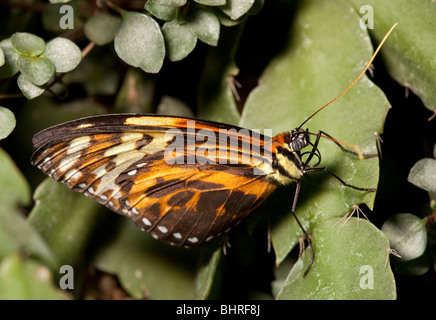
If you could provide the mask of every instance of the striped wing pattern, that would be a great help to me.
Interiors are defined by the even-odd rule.
[[[268,177],[272,165],[264,154],[265,145],[272,142],[270,138],[245,132],[234,132],[236,128],[213,122],[166,116],[121,114],[90,117],[72,121],[46,129],[35,135],[33,141],[36,150],[32,158],[32,163],[54,179],[65,184],[71,189],[85,194],[118,213],[130,217],[140,228],[149,231],[154,237],[180,246],[195,247],[227,231],[243,219],[266,199],[275,190],[276,184]],[[187,121],[195,121],[195,129],[190,130]],[[255,167],[265,174],[252,174]],[[226,132],[214,137],[211,133],[220,131]]]

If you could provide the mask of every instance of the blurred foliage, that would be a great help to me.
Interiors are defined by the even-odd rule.
[[[137,299],[202,299],[225,298],[280,299],[380,299],[435,298],[436,233],[434,222],[436,204],[436,124],[432,118],[436,109],[436,63],[433,57],[436,50],[436,2],[417,0],[362,1],[358,0],[250,0],[25,1],[0,1],[0,211],[0,299],[107,299],[131,297]],[[220,121],[253,129],[268,129],[274,134],[297,127],[314,112],[341,93],[361,72],[383,36],[395,22],[400,23],[382,49],[370,71],[346,94],[306,124],[313,133],[323,129],[337,139],[357,144],[366,153],[375,153],[379,143],[380,159],[359,160],[342,152],[330,141],[320,141],[323,164],[353,186],[377,188],[377,192],[362,192],[343,187],[335,178],[319,173],[304,179],[296,213],[305,228],[312,236],[315,258],[312,270],[303,278],[310,256],[308,249],[299,257],[298,246],[302,233],[290,212],[295,186],[281,188],[254,214],[222,239],[195,250],[171,247],[140,231],[128,219],[115,215],[99,204],[45,177],[28,163],[33,150],[31,142],[33,134],[49,126],[89,115],[121,112],[171,114]],[[74,267],[73,285],[65,290],[59,289],[66,279],[60,268],[66,265]],[[223,255],[223,244],[228,240],[231,246]],[[356,216],[363,210],[369,221]],[[268,250],[268,234],[271,238],[273,250]]]

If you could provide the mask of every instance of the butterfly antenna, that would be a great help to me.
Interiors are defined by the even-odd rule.
[[[384,43],[395,28],[398,24],[399,23],[395,23],[390,29],[384,37],[380,43],[369,61],[364,69],[356,79],[341,93],[335,98],[326,104],[315,112],[304,121],[298,128],[299,129],[312,118],[320,112],[338,99],[342,96],[351,88],[356,84],[365,73],[371,65],[376,56],[380,50]]]

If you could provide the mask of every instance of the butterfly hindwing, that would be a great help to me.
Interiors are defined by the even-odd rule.
[[[33,142],[36,149],[31,162],[56,180],[63,182],[70,188],[91,197],[116,212],[130,217],[141,228],[148,231],[155,237],[177,245],[196,246],[228,230],[242,220],[255,208],[263,202],[276,187],[265,175],[255,175],[252,170],[264,162],[263,148],[268,138],[235,132],[235,128],[217,123],[176,117],[145,115],[105,115],[85,118],[68,122],[45,130],[35,135]],[[195,129],[190,130],[188,121],[194,121]]]
[[[123,196],[121,204],[133,212],[132,219],[142,228],[150,232],[153,236],[175,244],[193,246],[209,240],[231,228],[243,219],[255,208],[275,189],[275,185],[268,183],[264,176],[250,177],[239,168],[237,173],[230,169],[223,170],[216,165],[172,165],[156,162],[150,167],[144,166],[135,171],[135,177],[124,182],[121,188]],[[253,170],[247,167],[246,171]]]

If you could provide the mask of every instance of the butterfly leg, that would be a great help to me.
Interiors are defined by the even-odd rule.
[[[357,153],[352,151],[345,148],[337,141],[331,136],[325,132],[320,130],[321,131],[318,131],[316,140],[314,145],[318,145],[319,140],[321,137],[323,135],[329,138],[344,152],[351,154],[355,156],[359,156],[358,155]],[[363,157],[366,158],[378,157],[378,154],[362,154]]]
[[[344,181],[338,176],[325,167],[321,167],[317,168],[309,168],[304,170],[304,173],[318,172],[322,171],[327,173],[334,177],[336,179],[343,185],[350,188],[361,191],[369,191],[374,192],[378,189],[374,188],[363,188],[354,186],[349,184]]]
[[[323,131],[318,131],[315,142],[312,145],[312,151],[309,152],[309,156],[304,162],[307,167],[304,171],[304,173],[317,172],[322,171],[326,172],[338,180],[342,185],[361,191],[376,191],[376,188],[364,188],[358,187],[348,184],[344,181],[338,176],[325,167],[315,167],[320,163],[321,159],[317,148],[321,137],[323,135],[331,139],[342,151],[353,155],[358,157],[358,154],[345,148],[330,135]],[[319,161],[314,165],[309,166],[308,164],[314,155],[318,155]],[[364,158],[378,157],[378,154],[362,154]]]
[[[314,258],[314,252],[311,239],[309,235],[304,228],[298,219],[295,213],[296,206],[301,187],[301,182],[299,179],[296,184],[296,189],[293,202],[292,209],[292,213],[301,230],[302,230],[308,242],[309,247],[311,251],[311,257],[309,265],[303,275],[304,278],[307,275],[311,268],[313,264]]]

